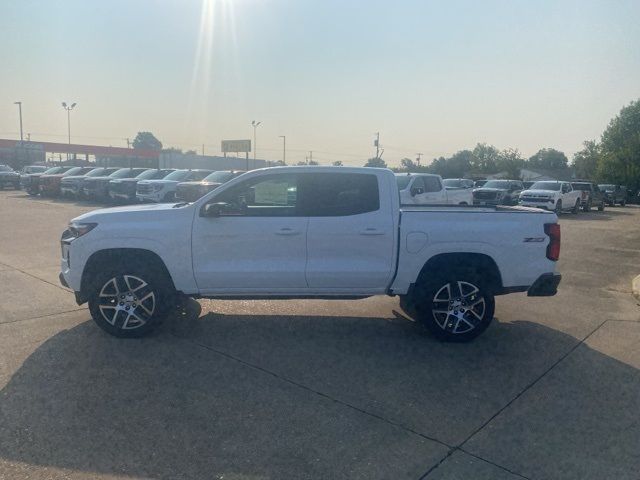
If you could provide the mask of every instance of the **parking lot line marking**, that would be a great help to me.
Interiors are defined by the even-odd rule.
[[[174,337],[191,344],[196,345],[229,359],[233,360],[253,369],[272,376],[280,380],[293,385],[329,400],[386,423],[421,437],[427,440],[432,441],[451,449],[453,446],[433,437],[427,435],[374,413],[368,411],[319,391],[260,366],[254,364],[228,353],[198,342],[178,336],[174,333],[171,333]]]
[[[539,376],[531,382],[521,391],[505,405],[501,408],[485,422],[467,437],[457,448],[460,448],[484,428],[492,421],[521,397],[526,392],[540,381],[558,365],[579,347],[583,344],[604,325],[610,320],[604,320],[594,329],[581,340],[580,340],[555,362]]]
[[[39,319],[53,316],[62,315],[67,313],[71,313],[86,309],[86,307],[80,307],[75,309],[58,312],[41,315],[33,317],[24,318],[20,319],[12,320],[4,322],[0,322],[0,326],[13,324],[26,321]]]

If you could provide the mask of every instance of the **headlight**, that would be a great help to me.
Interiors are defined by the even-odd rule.
[[[98,223],[91,223],[71,222],[68,226],[67,230],[63,233],[61,241],[64,242],[69,242],[86,234],[96,227]]]
[[[161,184],[154,184],[153,186],[153,190],[156,192],[158,192],[162,190],[163,189],[163,185]]]

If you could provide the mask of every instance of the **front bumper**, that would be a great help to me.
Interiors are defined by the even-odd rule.
[[[137,200],[141,202],[153,202],[160,203],[163,197],[163,192],[161,191],[159,192],[155,192],[143,194],[137,193],[136,196]]]
[[[555,203],[553,200],[545,201],[520,200],[518,204],[521,206],[526,207],[539,208],[549,210],[555,210]]]
[[[553,296],[557,293],[557,289],[561,279],[561,274],[557,273],[545,273],[540,276],[527,291],[527,296]]]

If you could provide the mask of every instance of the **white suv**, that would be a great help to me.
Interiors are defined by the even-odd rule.
[[[145,202],[171,202],[175,200],[175,195],[178,183],[182,182],[202,180],[212,172],[211,170],[176,170],[162,179],[150,180],[142,180],[137,183],[136,192],[136,197],[138,201]]]
[[[573,213],[578,213],[580,207],[581,197],[581,191],[574,190],[570,182],[554,181],[540,181],[535,183],[527,190],[521,192],[519,199],[519,204],[523,206],[541,208],[549,210],[553,210],[557,213],[570,209]]]

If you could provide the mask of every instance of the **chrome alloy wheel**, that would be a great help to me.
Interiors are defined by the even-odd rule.
[[[104,319],[111,325],[124,330],[129,330],[141,327],[153,316],[156,306],[156,300],[155,293],[144,280],[132,275],[120,275],[112,278],[105,283],[99,293],[99,310]]]
[[[480,293],[480,289],[471,283],[460,281],[448,283],[438,290],[433,299],[433,306],[432,313],[435,321],[443,330],[455,334],[460,334],[468,332],[476,328],[484,317],[486,306],[484,297]]]

